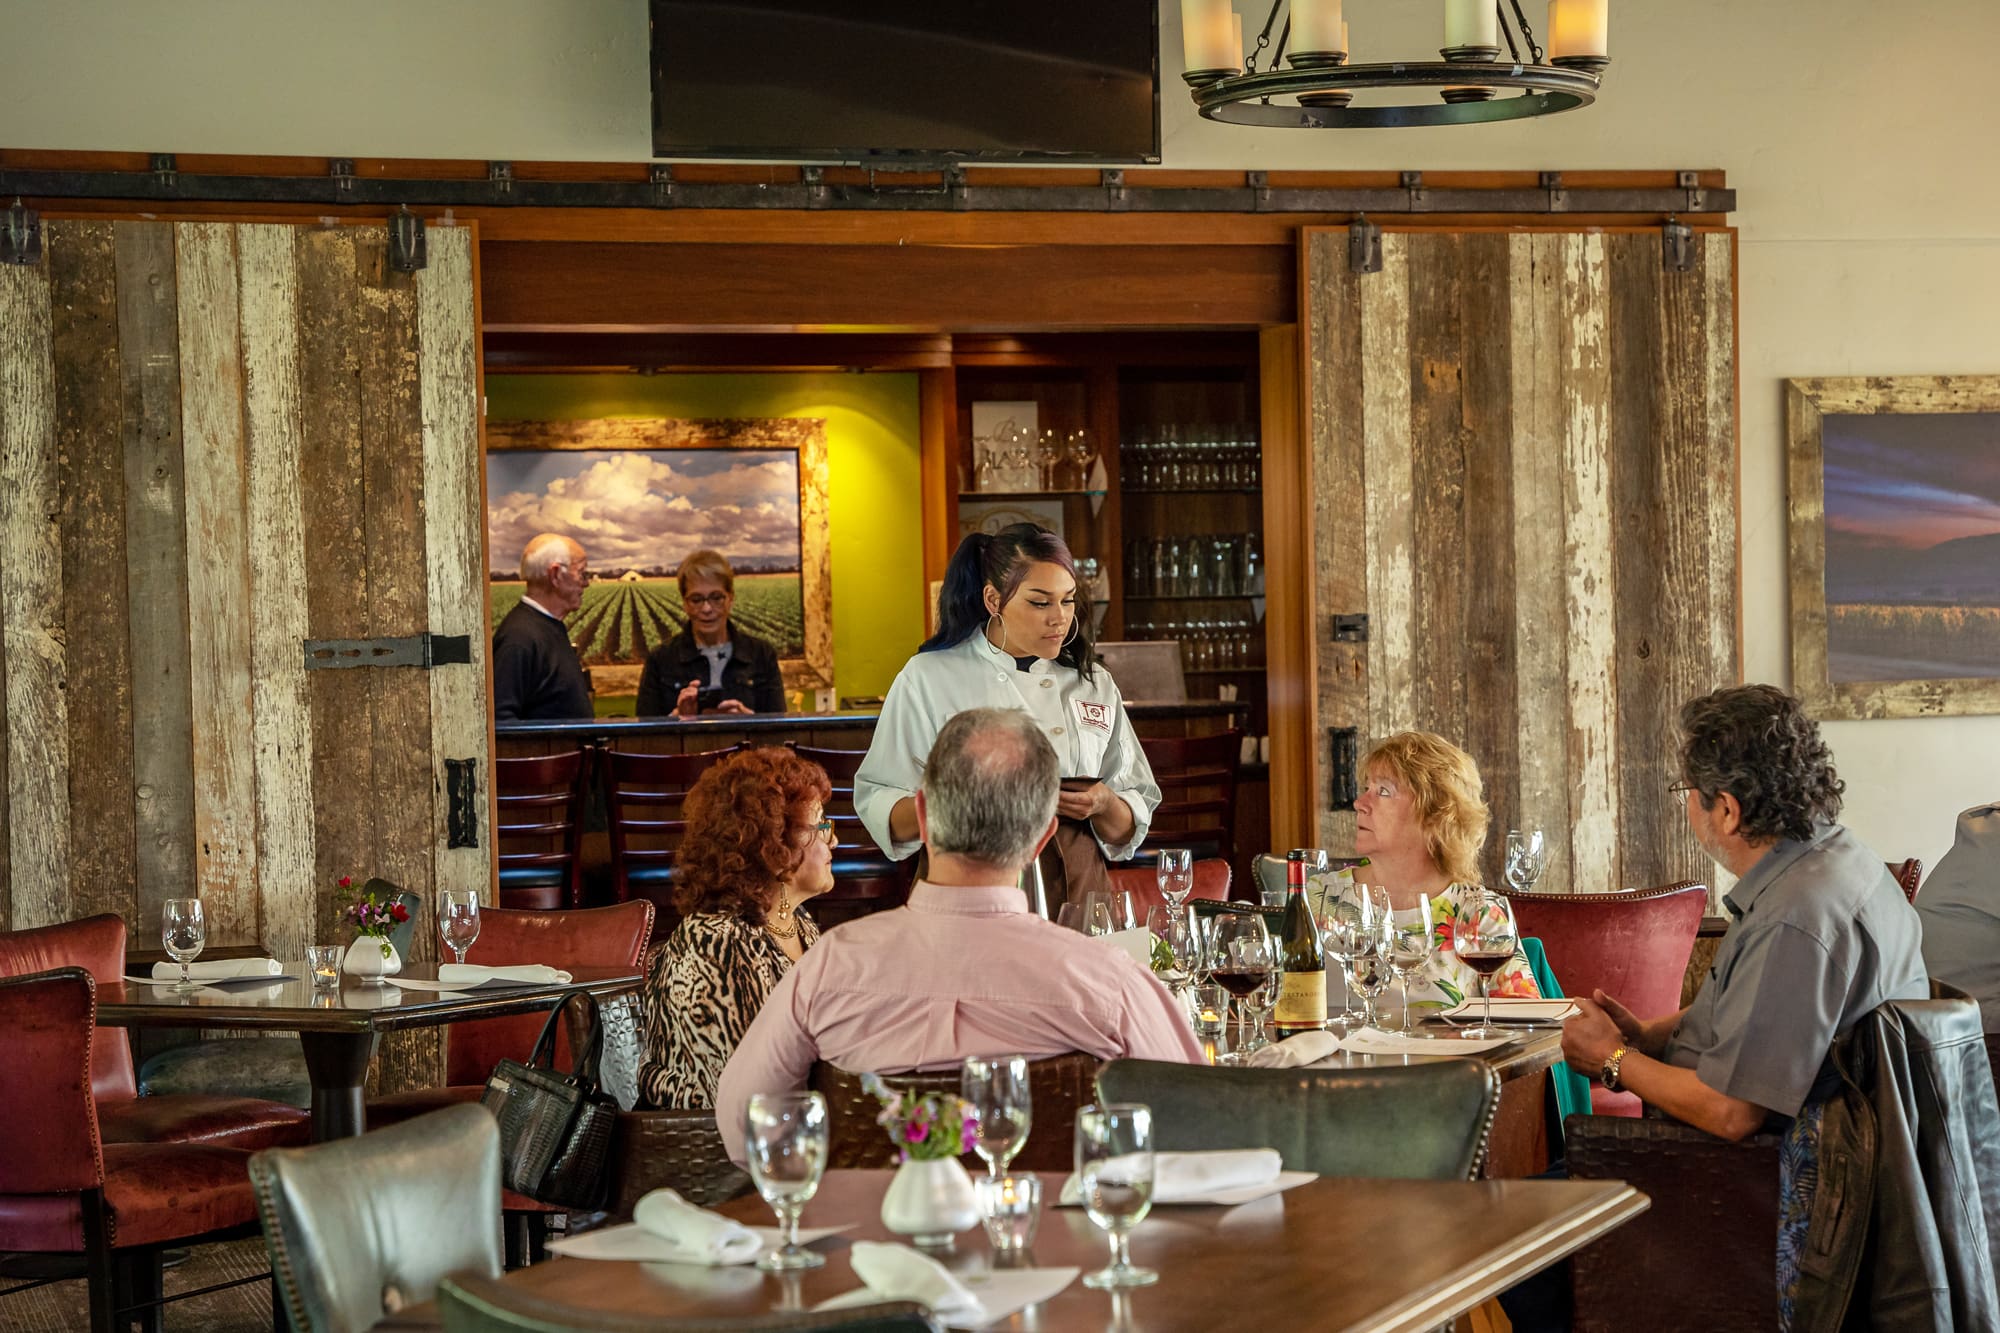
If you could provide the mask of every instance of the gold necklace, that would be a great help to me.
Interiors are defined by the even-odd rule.
[[[781,896],[777,908],[765,923],[765,929],[775,937],[781,939],[795,938],[799,932],[799,926],[793,914],[792,907],[788,900]],[[781,927],[777,922],[786,923]]]

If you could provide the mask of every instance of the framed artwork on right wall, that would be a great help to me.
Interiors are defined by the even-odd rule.
[[[1787,382],[1790,490],[1791,602],[1794,688],[1822,719],[2000,714],[2000,376],[1797,378]]]

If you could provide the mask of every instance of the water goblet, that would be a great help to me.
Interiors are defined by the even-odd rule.
[[[1513,959],[1518,948],[1519,936],[1508,899],[1483,888],[1476,888],[1465,899],[1466,918],[1460,922],[1455,933],[1454,949],[1459,959],[1480,976],[1484,1015],[1479,1026],[1460,1030],[1459,1036],[1469,1038],[1487,1038],[1505,1035],[1492,1026],[1490,990],[1493,976]]]
[[[198,989],[191,979],[189,965],[203,950],[205,943],[205,920],[201,901],[197,898],[171,898],[163,902],[161,932],[162,944],[169,957],[181,965],[181,979],[173,989],[181,994]]]
[[[1418,921],[1413,925],[1407,926],[1391,923],[1389,962],[1401,989],[1403,1014],[1400,1031],[1408,1033],[1413,1029],[1410,1011],[1410,981],[1427,968],[1433,953],[1433,941],[1429,895],[1418,894]]]
[[[1193,889],[1194,876],[1191,849],[1165,848],[1157,853],[1156,872],[1159,889],[1168,906],[1178,915],[1183,904]]]
[[[1532,829],[1527,831],[1509,830],[1505,847],[1504,874],[1509,885],[1517,892],[1532,892],[1544,866],[1545,840],[1541,829]]]
[[[1080,1107],[1077,1115],[1074,1156],[1082,1201],[1090,1221],[1109,1236],[1112,1260],[1106,1268],[1084,1276],[1084,1285],[1098,1290],[1150,1285],[1158,1280],[1158,1273],[1131,1265],[1128,1246],[1129,1234],[1150,1211],[1154,1181],[1154,1150],[1150,1108],[1140,1104],[1106,1104]]]
[[[481,929],[480,905],[477,891],[469,888],[448,888],[439,891],[437,905],[437,924],[442,940],[453,952],[458,963],[463,965],[470,946],[476,941]]]
[[[753,1095],[745,1112],[747,1166],[755,1187],[778,1216],[783,1238],[781,1247],[758,1256],[755,1266],[768,1272],[820,1267],[826,1262],[823,1255],[804,1249],[797,1240],[799,1214],[817,1190],[828,1160],[829,1122],[825,1099],[817,1092]]]
[[[972,1108],[978,1123],[973,1148],[986,1162],[990,1179],[1006,1175],[1010,1164],[1026,1142],[1032,1123],[1032,1105],[1027,1058],[1018,1054],[989,1057],[969,1057],[963,1062],[961,1074],[961,1095]]]
[[[1070,432],[1064,443],[1064,455],[1077,471],[1077,490],[1089,490],[1091,467],[1095,458],[1095,452],[1089,441],[1088,433],[1081,428]]]

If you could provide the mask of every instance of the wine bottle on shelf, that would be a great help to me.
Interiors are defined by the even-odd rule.
[[[1325,1027],[1328,1012],[1324,956],[1306,893],[1310,854],[1301,848],[1288,852],[1286,866],[1288,895],[1281,931],[1282,980],[1272,1025],[1279,1038]]]

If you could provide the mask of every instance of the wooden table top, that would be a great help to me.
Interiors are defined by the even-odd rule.
[[[562,994],[579,986],[602,998],[637,986],[642,978],[636,970],[573,968],[573,982],[470,992],[444,992],[362,984],[346,976],[339,991],[315,991],[305,962],[284,963],[285,974],[298,979],[267,985],[237,984],[228,989],[210,987],[183,995],[169,988],[120,982],[102,983],[97,988],[97,1013],[100,1026],[247,1029],[337,1032],[385,1031],[476,1018],[497,1017],[549,1009]],[[436,963],[406,963],[402,975],[421,980],[435,980]]]
[[[1158,1284],[1113,1295],[1073,1282],[1055,1297],[994,1327],[1038,1333],[1193,1330],[1264,1326],[1394,1333],[1432,1329],[1624,1223],[1649,1206],[1647,1197],[1617,1181],[1391,1181],[1323,1178],[1281,1194],[1234,1208],[1190,1206],[1157,1207],[1131,1236],[1132,1261],[1162,1274]],[[891,1171],[831,1171],[802,1218],[804,1227],[853,1224],[853,1230],[815,1243],[829,1262],[804,1274],[766,1275],[750,1267],[719,1269],[559,1258],[507,1275],[508,1284],[582,1311],[667,1316],[748,1316],[782,1308],[807,1308],[860,1286],[847,1261],[852,1239],[895,1240],[880,1224],[880,1205]],[[1108,1262],[1108,1242],[1080,1210],[1045,1206],[1032,1255],[1035,1266],[1097,1270]],[[981,1230],[962,1233],[946,1266],[967,1272],[991,1267],[991,1254]],[[716,1210],[749,1224],[772,1225],[771,1210],[753,1195]],[[381,1329],[436,1328],[436,1308],[426,1303],[391,1318]],[[1043,1174],[1045,1199],[1055,1198],[1063,1177]]]

